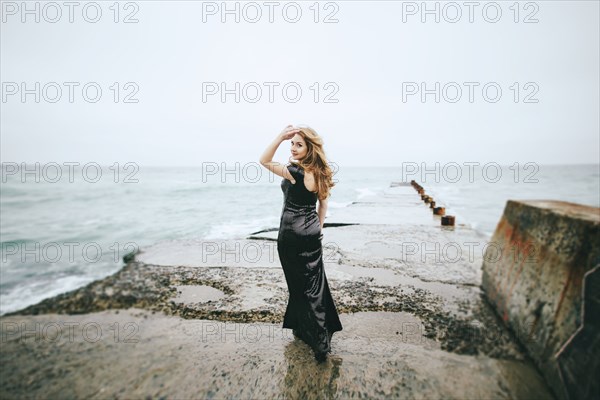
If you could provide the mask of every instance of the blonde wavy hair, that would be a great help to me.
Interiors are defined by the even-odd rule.
[[[300,130],[298,133],[305,141],[307,148],[306,156],[302,160],[292,161],[292,157],[289,158],[290,163],[298,165],[306,171],[311,172],[314,176],[317,189],[317,195],[320,200],[326,199],[331,195],[330,190],[335,184],[332,179],[333,173],[328,163],[323,146],[323,139],[319,136],[315,130],[307,126],[302,125],[296,128]]]

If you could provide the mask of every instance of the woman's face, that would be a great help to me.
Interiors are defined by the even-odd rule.
[[[307,149],[306,144],[303,138],[297,133],[291,140],[291,150],[292,158],[296,160],[300,160],[305,157],[307,153]]]

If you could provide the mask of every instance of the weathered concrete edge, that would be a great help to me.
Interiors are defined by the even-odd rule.
[[[509,200],[491,241],[503,248],[500,260],[493,256],[485,257],[483,267],[482,288],[490,303],[508,327],[515,332],[557,396],[562,399],[577,398],[575,393],[569,391],[562,379],[556,356],[559,350],[582,324],[581,317],[584,274],[600,263],[600,209],[573,203],[544,200],[518,201]],[[574,386],[590,387],[593,371],[575,378],[579,380]]]

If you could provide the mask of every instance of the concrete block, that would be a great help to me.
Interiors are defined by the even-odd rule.
[[[591,387],[591,380],[597,380],[598,371],[590,370],[567,376],[572,382],[564,382],[565,375],[561,375],[557,354],[582,325],[583,290],[584,276],[600,263],[600,208],[559,201],[534,200],[526,201],[509,200],[485,253],[482,270],[482,288],[490,303],[504,322],[516,335],[536,364],[559,400],[580,398],[573,386]],[[561,362],[574,372],[572,357],[580,359],[582,349],[572,348],[562,354]],[[589,317],[596,321],[585,331],[597,339],[599,335],[598,323],[600,318],[597,314]],[[591,344],[583,336],[574,343]],[[587,355],[598,358],[597,354]]]

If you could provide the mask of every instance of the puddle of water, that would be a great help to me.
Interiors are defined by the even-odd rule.
[[[222,291],[206,285],[178,285],[176,288],[179,294],[172,299],[175,303],[183,303],[187,304],[194,303],[199,303],[218,300],[226,296]]]

